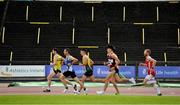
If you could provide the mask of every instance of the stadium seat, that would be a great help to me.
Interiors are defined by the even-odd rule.
[[[115,2],[116,3],[104,3],[96,4],[92,5],[94,6],[94,19],[95,17],[94,21],[96,22],[103,23],[111,23],[109,24],[116,23],[122,23],[123,21],[123,5]]]
[[[145,32],[144,30],[145,36],[145,44],[149,46],[158,47],[165,48],[171,46],[177,46],[178,42],[177,37],[178,37],[177,30],[177,25],[171,24],[153,24],[155,25],[151,25],[144,28]]]
[[[26,20],[26,10],[28,3],[24,2],[10,2],[7,10],[6,21],[7,22],[25,22]]]
[[[52,50],[45,48],[15,48],[17,49],[13,49],[13,63],[11,64],[22,65],[22,64],[25,65],[29,64],[31,65],[33,64],[38,65],[49,64],[50,62],[49,63],[50,59],[50,51]]]
[[[37,34],[38,28],[36,26],[26,23],[9,23],[5,25],[6,29],[5,34],[5,45],[10,45],[15,48],[20,47],[33,47],[36,43],[37,38]]]
[[[156,7],[155,3],[145,2],[147,3],[128,3],[125,5],[126,9],[126,22],[133,22],[131,23],[138,22],[146,22],[144,23],[152,22],[156,22]]]
[[[71,3],[71,2],[69,3],[63,3],[62,16],[63,16],[62,18],[63,22],[73,22],[73,21],[77,23],[87,23],[91,22],[91,14],[92,10],[91,12],[92,5],[90,4],[83,3],[79,2]]]
[[[0,21],[1,19],[2,20],[3,15],[5,7],[5,3],[4,2],[0,2]],[[0,24],[1,24],[1,20],[0,22]]]
[[[1,59],[7,61],[5,64],[9,64],[9,57],[11,51],[13,51],[13,64],[48,64],[49,62],[50,52],[52,48],[57,47],[60,51],[61,56],[64,48],[70,47],[72,50],[72,54],[79,59],[81,59],[78,46],[97,46],[98,48],[89,49],[91,58],[100,64],[106,60],[106,52],[105,47],[108,43],[108,38],[110,39],[109,42],[117,48],[116,52],[121,61],[124,61],[124,52],[126,52],[127,62],[133,65],[140,61],[144,61],[143,52],[145,48],[150,48],[152,51],[152,56],[158,61],[164,61],[164,52],[167,52],[167,61],[179,61],[180,59],[176,56],[180,53],[175,49],[168,49],[171,48],[178,48],[178,36],[179,14],[180,4],[178,3],[173,4],[165,2],[139,2],[141,3],[133,2],[117,2],[111,3],[107,2],[99,3],[66,2],[34,2],[10,1],[8,7],[5,24],[4,23],[5,30],[4,41],[1,45],[9,47],[0,47],[1,51]],[[0,2],[0,19],[2,19],[5,5],[5,2]],[[159,11],[159,21],[157,21],[157,6]],[[144,45],[143,42],[143,38],[142,29],[144,29]],[[28,5],[28,20],[26,12],[27,7]],[[94,14],[92,14],[92,6],[94,9]],[[39,31],[39,41],[38,38],[38,29]],[[74,29],[74,38],[73,35],[73,27]],[[144,23],[152,23],[147,25]],[[107,32],[109,27],[109,33]]]
[[[64,46],[72,46],[72,38],[73,28],[72,24],[51,24],[53,25],[49,24],[51,25],[41,25],[40,28],[41,29],[40,36],[40,40],[39,45],[45,47],[52,47],[50,48],[61,46],[61,47]]]
[[[7,46],[0,46],[0,65],[9,65],[10,61],[9,63],[10,59],[11,48],[10,48]]]
[[[111,44],[116,45],[114,46],[119,46],[124,48],[129,47],[137,47],[142,45],[142,30],[141,28],[131,24],[118,24],[116,25],[111,25],[110,28],[110,40]]]
[[[29,21],[38,22],[59,22],[60,20],[60,9],[59,9],[61,5],[59,3],[49,2],[37,2],[33,3],[30,3],[29,8]]]
[[[159,19],[160,17],[159,22],[166,23],[180,23],[180,10],[179,12],[180,8],[180,3],[174,3],[176,4],[172,3],[161,3],[163,4],[159,5]]]
[[[107,39],[108,41],[107,36],[107,31],[108,29],[105,24],[90,23],[88,24],[80,24],[75,27],[75,45],[92,45],[99,46],[106,45],[108,44]]]

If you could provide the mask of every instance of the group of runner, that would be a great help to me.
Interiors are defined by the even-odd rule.
[[[147,75],[144,80],[143,83],[139,84],[136,84],[136,82],[134,78],[129,78],[131,79],[126,78],[121,74],[119,73],[119,69],[120,61],[117,55],[116,55],[114,46],[110,45],[109,44],[106,48],[107,56],[107,61],[103,63],[109,68],[109,72],[105,79],[96,79],[93,74],[93,69],[94,61],[89,57],[89,53],[86,49],[82,49],[80,50],[80,54],[82,57],[82,62],[80,63],[79,64],[83,66],[84,68],[84,73],[81,79],[81,80],[77,77],[75,72],[73,68],[73,64],[78,64],[78,63],[78,59],[71,55],[71,51],[69,48],[65,48],[63,52],[63,53],[65,57],[62,57],[59,53],[57,48],[53,48],[52,51],[53,56],[53,60],[51,64],[53,67],[52,71],[50,73],[47,78],[48,84],[48,88],[42,91],[45,92],[50,92],[51,90],[51,81],[54,76],[57,75],[59,79],[63,84],[65,88],[63,92],[66,93],[67,93],[68,89],[68,85],[72,86],[74,89],[74,93],[76,94],[80,94],[82,90],[83,90],[85,94],[88,94],[88,91],[84,83],[88,77],[92,82],[102,82],[104,83],[104,87],[103,90],[99,91],[97,91],[97,94],[103,94],[106,92],[109,83],[112,83],[116,91],[116,95],[120,93],[118,88],[117,83],[122,82],[130,82],[134,85],[131,86],[147,85],[152,84],[155,88],[158,96],[160,96],[162,95],[157,81],[155,78],[156,73],[154,68],[156,64],[156,60],[150,57],[151,51],[150,49],[145,49],[144,52],[145,60],[146,58],[145,63],[140,63],[140,66],[146,66],[147,68]],[[67,77],[71,77],[75,82],[79,84],[80,88],[78,88],[76,84],[71,83],[67,78]],[[63,72],[61,71],[62,65],[66,65],[67,70]]]

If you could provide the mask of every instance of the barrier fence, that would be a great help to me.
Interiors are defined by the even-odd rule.
[[[5,66],[0,66],[0,76],[1,80],[11,77],[15,78],[18,77],[26,78],[31,77],[38,77],[42,78],[43,76],[44,80],[52,70],[52,66],[50,65],[14,65],[10,66],[10,65],[7,66],[3,65]],[[155,67],[156,71],[156,78],[165,79],[180,79],[180,66],[157,66]],[[119,69],[119,73],[123,74],[125,77],[129,78],[133,77],[137,79],[140,79],[145,77],[147,73],[146,67],[140,66],[120,66]],[[94,76],[97,78],[105,78],[109,71],[108,67],[107,67],[103,65],[95,65],[94,67],[93,65]],[[73,68],[76,73],[78,77],[82,77],[83,73],[85,72],[83,66],[77,65],[73,65]],[[67,69],[67,67],[66,66],[62,66],[62,72],[66,71]]]

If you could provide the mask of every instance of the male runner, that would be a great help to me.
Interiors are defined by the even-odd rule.
[[[52,50],[53,58],[53,62],[51,64],[53,67],[53,71],[49,74],[47,78],[48,82],[48,88],[42,91],[45,92],[50,92],[51,90],[50,91],[51,82],[52,78],[56,75],[58,76],[61,81],[65,86],[66,87],[67,87],[66,82],[69,80],[66,80],[62,78],[60,78],[64,75],[61,73],[61,69],[64,59],[64,58],[58,54],[58,49],[57,48],[53,48]]]
[[[118,70],[120,62],[120,61],[118,57],[115,53],[114,50],[115,52],[115,48],[113,46],[109,45],[108,44],[107,51],[107,59],[108,61],[104,64],[106,65],[110,68],[109,72],[110,71],[106,78],[104,82],[105,82],[104,90],[103,91],[99,91],[96,93],[100,94],[104,94],[104,93],[106,90],[108,86],[109,82],[111,82],[116,90],[116,94],[119,94],[119,91],[117,87],[116,82],[133,82],[131,83],[136,84],[135,80],[134,79],[134,78],[129,79],[125,78],[121,73],[119,76],[119,68]]]
[[[82,81],[83,84],[88,77],[91,81],[95,82],[96,81],[93,74],[93,66],[94,62],[92,60],[88,55],[88,51],[86,49],[82,49],[81,48],[80,53],[82,57],[82,64],[84,67],[85,72],[82,77],[81,81]],[[85,94],[87,94],[87,90],[85,87],[84,90]],[[81,92],[82,88],[80,88],[79,92]]]
[[[78,62],[78,59],[77,59],[70,54],[70,50],[71,49],[67,48],[66,49],[65,48],[63,52],[66,57],[65,58],[64,64],[66,65],[67,69],[63,74],[62,79],[63,77],[63,79],[68,77],[71,76],[71,78],[77,82],[80,86],[82,88],[84,88],[84,86],[82,82],[80,81],[79,80],[76,75],[74,70],[73,69],[73,64]],[[68,89],[68,87],[66,87],[66,90],[65,88],[64,93],[66,93]],[[68,82],[67,81],[68,84],[73,85],[72,83]],[[77,87],[75,93],[79,92],[77,90],[77,89]]]
[[[107,49],[107,56],[108,62],[104,64],[107,65],[109,68],[109,73],[105,79],[104,83],[105,81],[105,83],[103,91],[97,91],[97,94],[104,94],[107,89],[107,88],[109,84],[110,81],[113,85],[116,91],[115,95],[116,94],[119,94],[119,90],[116,83],[115,78],[115,74],[116,74],[118,70],[118,66],[120,63],[120,61],[117,56],[113,51],[113,47],[112,46],[108,46]]]
[[[159,86],[157,80],[155,79],[156,73],[155,69],[156,61],[155,59],[151,58],[150,53],[151,55],[151,50],[149,49],[145,49],[144,52],[145,59],[145,63],[141,63],[138,65],[142,66],[146,66],[147,68],[147,75],[144,80],[142,85],[153,85],[156,90],[158,96],[159,96],[163,95],[161,94]]]

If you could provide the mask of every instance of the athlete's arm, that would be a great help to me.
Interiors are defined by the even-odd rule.
[[[87,56],[83,56],[82,61],[82,63],[84,66],[88,64],[88,57]]]
[[[65,60],[62,56],[60,58],[61,64],[62,66]]]
[[[140,63],[139,66],[146,66],[146,64],[144,63]]]
[[[152,68],[154,68],[156,64],[157,61],[154,59],[150,57],[148,57],[148,60],[152,62],[153,62]]]
[[[70,59],[72,59],[72,64],[79,62],[78,61],[78,59],[72,56],[70,56]]]
[[[116,65],[117,67],[120,63],[120,61],[118,57],[116,57],[118,56],[114,54],[111,56],[114,60],[115,58]]]
[[[156,65],[157,61],[155,59],[153,63],[153,69]]]
[[[56,56],[58,55],[54,55],[53,60],[54,61],[50,64],[53,65],[53,66],[57,64],[58,57]]]
[[[89,58],[92,66],[93,64],[94,66],[94,61],[93,60]]]

